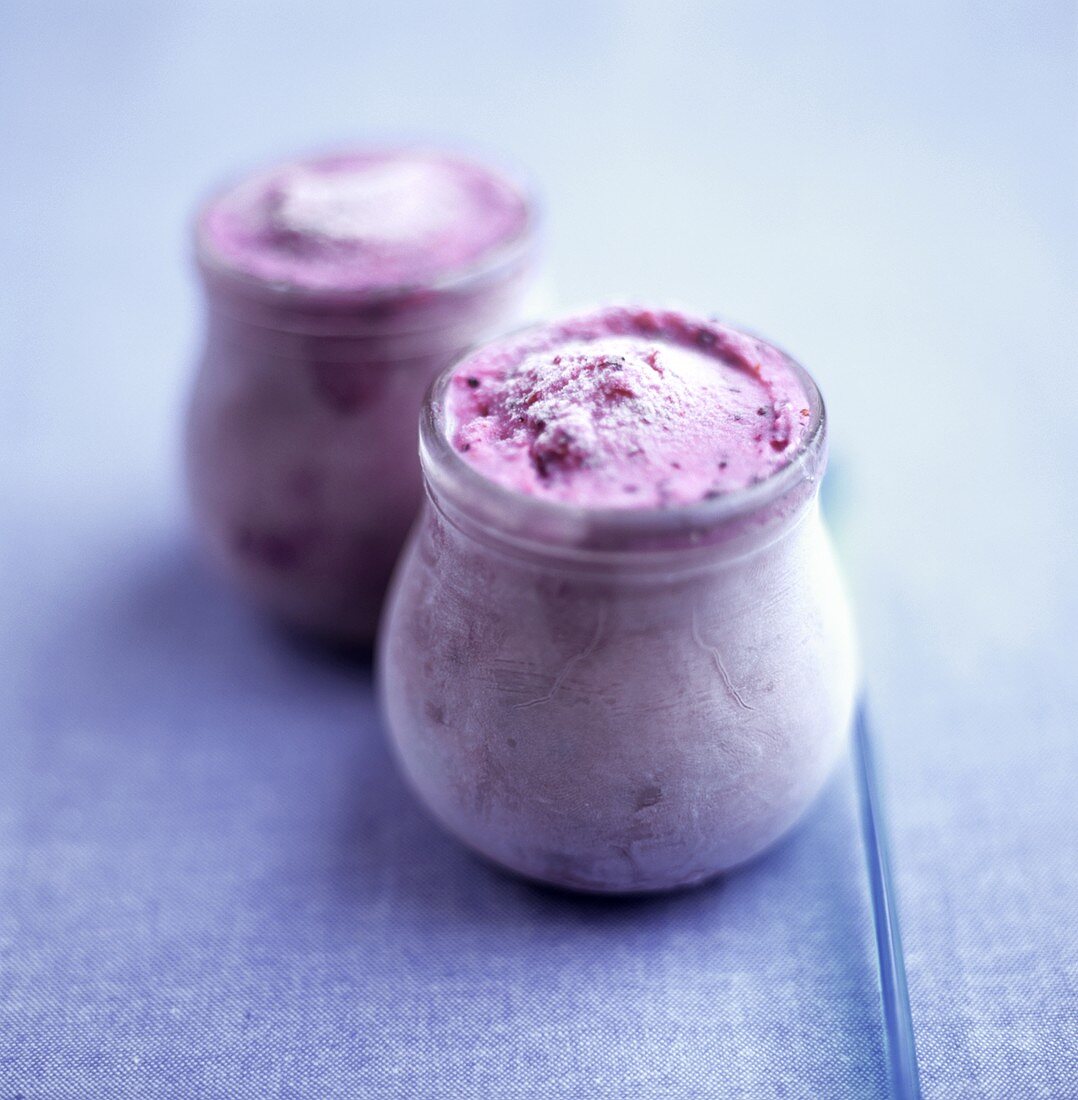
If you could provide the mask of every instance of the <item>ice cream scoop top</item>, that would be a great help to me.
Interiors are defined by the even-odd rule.
[[[203,258],[217,266],[254,279],[304,291],[359,292],[424,285],[463,275],[495,259],[501,248],[522,236],[528,225],[529,205],[522,191],[506,177],[452,153],[411,150],[345,152],[286,163],[246,178],[209,201],[199,218],[198,235]]]
[[[454,367],[445,397],[445,430],[455,451],[487,478],[518,493],[593,508],[646,509],[692,504],[755,485],[791,462],[808,427],[811,406],[802,381],[786,356],[768,343],[717,322],[695,318],[673,311],[610,307],[551,323],[479,349]]]

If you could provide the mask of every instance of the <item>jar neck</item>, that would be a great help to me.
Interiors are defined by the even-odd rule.
[[[493,335],[507,318],[515,315],[525,297],[531,274],[530,256],[521,255],[516,262],[478,279],[446,287],[412,287],[352,298],[327,293],[320,295],[250,284],[250,280],[237,280],[234,274],[200,263],[200,273],[212,335],[286,357],[352,360],[359,358],[411,359],[448,350],[456,352]]]
[[[604,520],[579,520],[571,531],[568,525],[556,539],[551,531],[538,531],[503,517],[496,519],[442,491],[426,476],[425,481],[429,506],[458,538],[486,551],[540,568],[598,576],[670,576],[714,571],[765,553],[784,542],[819,514],[817,487],[806,480],[797,492],[790,492],[767,507],[711,527],[687,526],[679,531],[646,532],[644,523],[604,529]]]
[[[591,509],[525,495],[490,480],[467,462],[449,441],[445,426],[445,396],[454,368],[444,371],[429,390],[420,420],[420,458],[430,503],[460,535],[513,555],[591,570],[672,570],[705,568],[760,552],[782,538],[815,512],[819,485],[827,460],[826,416],[822,398],[812,378],[797,363],[789,362],[803,384],[809,406],[809,418],[804,435],[787,464],[756,484],[689,505],[641,509]]]
[[[779,486],[762,485],[693,507],[619,511],[586,509],[537,501],[488,482],[483,487],[456,479],[437,462],[421,441],[421,459],[430,507],[462,538],[503,555],[554,568],[597,573],[678,573],[712,569],[762,553],[785,538],[818,513],[818,487],[826,462],[826,444],[822,438],[817,449],[781,472],[788,475]]]

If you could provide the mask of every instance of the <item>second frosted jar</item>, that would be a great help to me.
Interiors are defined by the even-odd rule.
[[[422,493],[415,441],[415,419],[428,382],[465,348],[518,318],[535,261],[535,213],[520,187],[498,174],[458,156],[416,149],[347,152],[279,165],[221,192],[202,209],[197,222],[197,250],[207,307],[206,341],[189,409],[186,444],[188,484],[200,541],[217,567],[254,601],[287,623],[336,640],[362,644],[372,640],[384,590]]]
[[[847,608],[816,498],[825,463],[825,415],[820,395],[807,373],[774,348],[724,326],[670,312],[610,308],[529,331],[475,353],[438,379],[421,421],[421,457],[429,497],[396,579],[381,639],[379,676],[390,732],[404,770],[421,799],[450,831],[488,857],[530,878],[603,893],[649,891],[693,884],[754,856],[781,836],[810,805],[843,749],[854,695],[854,654]]]

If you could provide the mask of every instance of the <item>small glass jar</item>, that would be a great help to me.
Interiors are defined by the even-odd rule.
[[[222,196],[209,200],[196,225],[197,258],[206,299],[206,340],[188,411],[185,446],[187,480],[198,536],[212,562],[256,603],[290,625],[350,645],[372,642],[385,589],[422,495],[415,431],[416,415],[431,379],[469,346],[520,319],[535,265],[536,221],[533,204],[521,193],[528,212],[521,228],[466,269],[410,284],[355,287],[303,286],[237,269],[214,245],[207,230],[208,216]]]
[[[695,884],[757,855],[788,830],[811,804],[844,748],[853,706],[856,669],[850,616],[817,500],[826,451],[825,413],[818,389],[804,370],[791,362],[809,397],[811,418],[791,462],[758,484],[693,505],[650,509],[591,509],[522,495],[490,481],[465,461],[447,440],[445,406],[451,369],[434,384],[422,411],[420,437],[427,501],[394,582],[380,641],[380,687],[391,738],[409,782],[438,820],[465,843],[510,870],[547,883],[593,892],[648,892]]]

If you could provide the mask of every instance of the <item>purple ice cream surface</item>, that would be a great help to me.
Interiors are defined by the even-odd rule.
[[[199,235],[204,258],[213,265],[259,281],[307,293],[360,294],[434,283],[463,275],[493,259],[502,247],[526,233],[530,222],[529,203],[519,189],[505,177],[457,155],[414,149],[340,153],[287,163],[248,178],[213,198],[200,216]]]
[[[808,427],[811,408],[802,383],[784,355],[768,344],[716,322],[693,319],[679,313],[613,307],[551,324],[477,351],[457,366],[446,397],[446,431],[457,452],[488,478],[520,493],[592,508],[650,508],[689,504],[747,488],[787,465]]]

